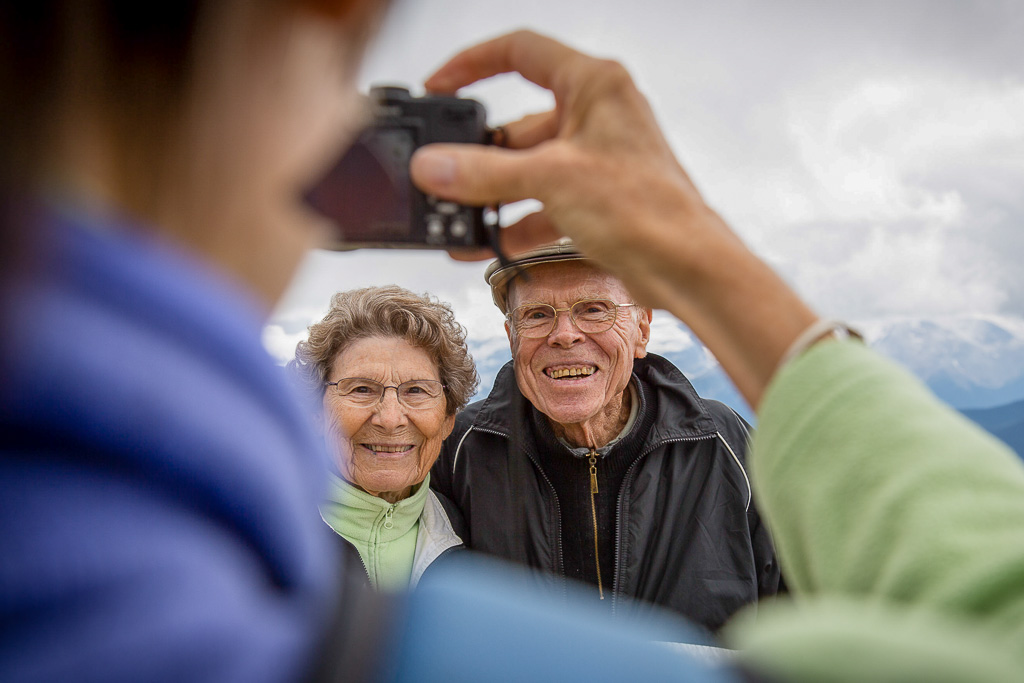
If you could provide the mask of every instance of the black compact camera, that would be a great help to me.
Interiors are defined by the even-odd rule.
[[[433,95],[414,97],[403,87],[373,87],[370,92],[374,119],[343,157],[305,197],[309,205],[332,220],[337,226],[337,238],[328,248],[343,250],[371,247],[452,249],[492,245],[491,236],[496,227],[496,214],[481,207],[464,206],[426,195],[413,186],[409,172],[410,159],[416,149],[429,143],[444,142],[494,144],[493,133],[486,125],[486,112],[480,103],[471,99]]]

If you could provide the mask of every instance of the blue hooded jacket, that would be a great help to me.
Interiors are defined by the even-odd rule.
[[[253,681],[295,679],[307,664],[329,614],[338,572],[316,509],[324,485],[322,439],[316,438],[289,382],[260,344],[262,312],[247,294],[200,263],[130,227],[49,214],[39,236],[46,249],[14,291],[4,318],[0,391],[0,680]]]

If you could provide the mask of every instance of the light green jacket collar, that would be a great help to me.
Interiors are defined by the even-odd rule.
[[[416,489],[410,497],[393,504],[359,489],[338,476],[329,475],[328,498],[321,506],[321,513],[324,519],[333,529],[356,547],[372,584],[380,589],[400,589],[408,586],[412,574],[417,542],[418,525],[429,491],[429,475]]]

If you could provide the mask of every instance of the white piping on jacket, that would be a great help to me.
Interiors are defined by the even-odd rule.
[[[747,489],[747,500],[745,506],[745,511],[749,512],[749,508],[752,500],[752,490],[748,475],[743,465],[728,442],[717,430],[715,434],[719,440],[723,443],[740,470],[744,478]],[[455,455],[452,466],[451,475],[455,476],[456,467],[463,443],[474,428],[472,425],[464,434],[457,444]]]
[[[720,432],[716,431],[716,435],[718,438],[725,446],[741,471],[745,481],[748,493],[747,501],[744,510],[749,512],[749,508],[752,498],[752,491],[748,475],[747,474],[743,465],[725,438],[721,434]]]
[[[464,441],[473,430],[474,426],[470,426],[459,441],[456,449],[455,456],[453,460],[452,470],[451,474],[454,476],[458,459],[461,451],[462,446]]]

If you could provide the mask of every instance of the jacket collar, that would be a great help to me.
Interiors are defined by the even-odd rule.
[[[635,359],[632,376],[644,398],[638,422],[643,421],[647,412],[655,411],[650,432],[646,440],[649,445],[668,441],[706,437],[715,433],[717,428],[711,413],[685,376],[669,360],[649,352],[644,359]],[[523,429],[524,425],[517,423],[517,416],[526,416],[537,412],[521,393],[516,382],[512,360],[499,370],[491,390],[473,421],[473,427],[498,432],[507,437],[514,431]]]
[[[439,557],[450,549],[461,547],[463,542],[454,529],[444,508],[433,491],[430,490],[420,519],[414,560],[410,582],[410,588],[415,587],[428,567]]]

